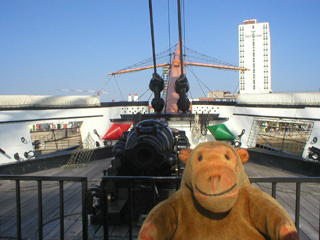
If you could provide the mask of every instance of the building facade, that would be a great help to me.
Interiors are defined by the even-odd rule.
[[[239,66],[250,69],[250,71],[240,71],[239,76],[239,94],[248,93],[268,93],[272,92],[271,85],[271,59],[270,30],[268,22],[258,23],[256,19],[251,20],[246,20],[243,24],[239,25]]]

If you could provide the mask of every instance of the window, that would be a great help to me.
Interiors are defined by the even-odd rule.
[[[240,90],[245,90],[245,87],[244,80],[240,80]]]
[[[268,76],[264,76],[264,89],[269,89],[268,84]]]

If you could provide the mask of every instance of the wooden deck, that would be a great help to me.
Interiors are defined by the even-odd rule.
[[[319,239],[319,212],[320,184],[307,183],[302,185],[300,223],[300,235],[301,239],[308,239],[315,240]],[[64,185],[64,195],[65,211],[64,209],[65,223],[64,227],[65,233],[65,239],[82,239],[81,196],[81,183],[67,182]],[[0,239],[16,239],[16,226],[15,183],[11,181],[0,181]],[[43,231],[44,239],[59,239],[60,230],[59,225],[59,205],[58,182],[43,182],[43,223],[44,227]],[[37,201],[37,182],[21,182],[22,227],[22,239],[37,239],[38,228]],[[102,170],[107,169],[110,165],[110,159],[105,159],[91,162],[88,167],[63,169],[59,168],[36,172],[28,175],[43,176],[84,176],[88,177],[88,187],[98,183],[102,175]],[[294,220],[295,214],[295,184],[287,183],[277,183],[277,199],[289,213]],[[245,169],[249,177],[294,177],[299,175],[267,167],[250,162],[245,164]],[[110,239],[128,239],[128,227],[125,225],[109,227]],[[89,225],[89,239],[103,239],[103,228],[95,225]],[[255,185],[271,195],[271,184],[264,183],[260,183]],[[139,227],[135,227],[132,235],[136,238],[139,231]]]
[[[320,239],[319,232],[319,228],[320,222],[319,218],[320,204],[320,184],[312,183],[307,183],[302,185],[301,190],[301,198],[300,221],[300,225],[299,234],[301,239],[307,239],[316,240]],[[295,184],[291,183],[277,183],[277,194],[276,198],[279,203],[287,210],[293,220],[295,219],[295,196],[296,188]],[[303,176],[256,164],[249,162],[245,164],[245,171],[249,177],[303,177]],[[270,194],[271,196],[271,184],[263,183],[253,184],[255,186]]]

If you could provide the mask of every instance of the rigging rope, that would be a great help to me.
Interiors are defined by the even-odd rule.
[[[150,22],[151,33],[152,47],[153,59],[154,69],[154,73],[157,73],[156,68],[156,62],[155,45],[154,34],[153,17],[152,4],[152,0],[149,0],[149,6]]]
[[[201,85],[200,84],[200,83],[204,86],[211,92],[213,91],[209,89],[196,75],[193,70],[193,69],[188,66],[187,67],[194,76],[195,77],[202,92],[205,97],[207,98],[207,97]]]
[[[182,4],[183,14],[183,21],[182,19],[183,23],[183,32],[184,38],[183,36],[184,42],[186,41],[185,38],[186,40],[185,35],[185,31],[186,33],[185,28],[185,2],[186,1],[182,0]],[[185,52],[185,44],[183,44],[184,50],[184,54]]]
[[[141,96],[140,95],[136,101],[139,101],[141,97],[142,98],[150,89],[148,88]],[[149,96],[149,98],[148,101],[150,98]],[[152,96],[152,93],[151,94]]]
[[[198,52],[187,47],[185,47],[186,49],[187,50],[191,52],[206,58],[206,59],[209,59],[213,61],[214,62],[222,64],[229,66],[231,66],[235,67],[236,66],[223,61],[217,59],[204,54]],[[203,58],[202,60],[204,60]],[[206,60],[208,61],[210,60]]]
[[[187,92],[189,91],[189,84],[187,79],[184,73],[183,50],[182,41],[182,36],[181,15],[181,11],[180,0],[177,0],[178,10],[178,21],[179,35],[179,39],[180,45],[179,43],[180,53],[180,54],[181,75],[176,79],[174,87],[175,91],[179,94],[179,98],[177,102],[178,110],[180,110],[185,113],[186,112],[187,112],[190,106],[190,101],[187,96]]]
[[[153,57],[149,57],[151,58],[148,58],[137,63],[127,67],[120,70],[118,71],[121,71],[133,68],[142,66],[143,65],[153,61]],[[163,51],[158,54],[156,54],[157,61],[158,60],[162,58],[168,57],[168,54],[167,54],[163,56],[159,56],[165,54],[165,53],[169,53],[169,56],[171,51],[171,50],[174,46],[169,49],[167,49]]]
[[[167,1],[168,11],[168,36],[169,40],[168,38],[169,49],[170,49],[171,43],[171,36],[170,21],[170,13],[169,0]],[[173,55],[169,54],[170,58],[170,60],[169,58],[170,62],[171,64],[171,59],[172,61],[171,56]]]
[[[100,92],[103,90],[110,81],[111,80],[111,76],[110,75],[107,77],[108,81],[103,85],[103,86],[100,90]],[[110,79],[108,79],[108,78],[109,78]]]
[[[148,99],[148,102],[150,100],[153,94],[151,93]]]
[[[117,80],[115,76],[116,75],[113,75],[114,77],[119,91],[123,101],[124,101],[124,97],[123,96],[120,88]]]
[[[202,62],[215,63],[219,63],[227,66],[231,66],[236,67],[236,66],[209,56],[198,52],[189,48],[184,45],[185,51],[185,52],[184,56],[188,56],[190,60],[191,59],[195,59],[202,60]],[[172,61],[171,57],[172,57],[175,47],[176,49],[177,44],[176,44],[165,50],[156,55],[156,57],[158,64],[167,63],[171,63]],[[134,68],[143,66],[147,66],[148,64],[149,63],[153,61],[153,57],[151,57],[129,66],[118,71],[121,71]],[[168,57],[169,57],[168,61],[160,61],[159,63],[159,60],[167,58]],[[192,55],[189,53],[193,53],[197,55],[199,56]],[[225,69],[221,69],[219,70],[223,70]],[[233,69],[229,69],[227,70],[231,70]]]
[[[237,94],[236,93],[239,89],[239,80],[238,83],[236,86],[235,90],[234,90],[233,94]]]
[[[191,99],[194,99],[192,93],[191,89],[189,92]]]
[[[181,69],[181,76],[184,73],[183,68],[184,63],[183,62],[183,55],[182,46],[183,48],[182,43],[182,37],[181,20],[181,13],[180,0],[177,0],[178,8],[178,21],[179,35],[180,49],[180,53]]]
[[[149,0],[149,4],[150,22],[151,31],[152,45],[153,58],[154,68],[154,72],[152,76],[152,78],[149,84],[149,87],[152,92],[154,92],[154,97],[151,102],[151,104],[155,111],[159,113],[161,112],[165,104],[163,99],[160,94],[161,92],[164,88],[164,81],[158,73],[157,75],[156,66],[156,60],[155,47],[155,43],[153,25],[152,3],[152,0]]]

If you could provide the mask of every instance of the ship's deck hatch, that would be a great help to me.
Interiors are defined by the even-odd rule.
[[[248,144],[249,148],[250,147],[262,146],[269,149],[284,152],[288,152],[299,156],[303,156],[302,155],[306,143],[310,137],[311,132],[314,125],[314,123],[310,121],[297,120],[276,118],[254,118],[251,130],[249,137]]]

